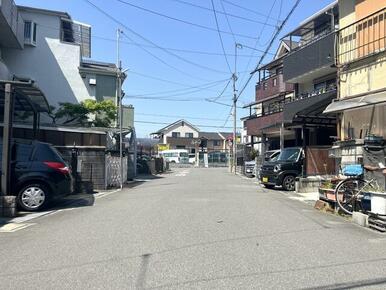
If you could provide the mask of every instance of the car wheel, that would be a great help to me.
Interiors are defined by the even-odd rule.
[[[35,184],[29,184],[23,187],[19,192],[17,198],[18,204],[21,209],[28,211],[37,211],[45,207],[48,202],[48,191],[46,187],[41,184],[33,183]]]
[[[264,184],[264,188],[265,187],[269,189],[272,189],[276,186],[269,184]]]
[[[282,185],[285,190],[288,191],[294,191],[295,189],[295,176],[289,175],[287,175],[283,180],[283,181]]]

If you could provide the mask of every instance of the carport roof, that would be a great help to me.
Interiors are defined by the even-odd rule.
[[[3,92],[6,84],[11,84],[14,94],[15,98],[14,106],[15,110],[20,111],[47,112],[50,112],[50,108],[46,98],[43,92],[38,88],[34,85],[32,81],[27,82],[19,81],[14,81],[0,80],[0,109],[3,110],[4,106],[4,96]]]

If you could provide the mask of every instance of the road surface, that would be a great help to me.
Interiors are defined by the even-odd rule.
[[[25,228],[11,233],[0,233],[0,289],[7,289],[334,289],[363,288],[386,289],[386,236],[355,225],[340,217],[316,211],[311,205],[295,199],[290,194],[275,190],[263,189],[250,180],[229,174],[225,169],[208,169],[186,168],[138,183],[123,191],[100,196],[88,202],[66,207],[62,210],[25,222]]]

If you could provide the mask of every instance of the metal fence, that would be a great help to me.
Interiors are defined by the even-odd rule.
[[[341,29],[338,36],[338,60],[339,64],[346,64],[365,57],[384,51],[386,47],[386,8],[385,8],[377,12],[348,26]]]
[[[120,186],[120,157],[118,156],[112,156],[111,154],[107,154],[106,157],[106,187],[116,187]],[[124,183],[127,179],[127,167],[128,163],[127,156],[123,157],[123,177]]]

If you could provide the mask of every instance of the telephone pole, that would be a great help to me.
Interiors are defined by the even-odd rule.
[[[118,27],[117,32],[117,86],[117,93],[116,104],[118,108],[117,117],[120,123],[116,122],[117,128],[119,123],[119,146],[120,166],[120,188],[122,191],[123,187],[123,136],[122,131],[123,123],[123,119],[122,96],[122,78],[123,74],[122,71],[122,67],[120,57],[120,37],[122,32]]]
[[[237,52],[239,48],[241,49],[244,47],[240,44],[235,42],[235,55],[234,72],[232,76],[233,86],[233,140],[232,145],[233,163],[233,170],[234,174],[236,174],[237,164],[237,99],[238,99],[236,86],[237,76]]]

